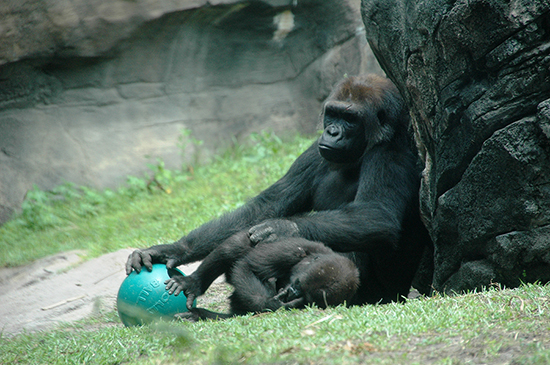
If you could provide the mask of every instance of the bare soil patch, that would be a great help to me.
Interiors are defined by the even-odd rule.
[[[116,298],[119,287],[125,277],[124,265],[129,254],[133,249],[128,248],[85,261],[85,251],[72,251],[58,254],[38,260],[28,265],[14,268],[0,268],[0,330],[5,335],[13,335],[24,331],[31,332],[50,329],[63,322],[73,322],[104,311],[116,310]],[[199,298],[198,305],[214,310],[223,311],[227,310],[227,297],[231,289],[222,279],[218,279],[204,296]],[[198,263],[179,267],[188,276],[199,264]]]

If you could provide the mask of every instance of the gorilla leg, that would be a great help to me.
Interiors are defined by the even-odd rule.
[[[199,296],[204,294],[213,281],[223,274],[228,273],[233,265],[248,252],[252,249],[251,243],[247,231],[242,231],[232,236],[225,241],[207,256],[195,272],[188,276],[174,276],[165,282],[166,288],[170,294],[178,295],[182,290],[187,298],[187,307],[191,310],[194,300]]]

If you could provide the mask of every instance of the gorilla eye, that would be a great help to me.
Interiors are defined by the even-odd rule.
[[[361,121],[356,114],[349,113],[345,113],[340,116],[340,123],[347,129],[351,129],[355,127],[360,124],[361,124]]]
[[[384,124],[386,121],[386,114],[384,110],[379,110],[377,114],[377,117],[381,124]]]

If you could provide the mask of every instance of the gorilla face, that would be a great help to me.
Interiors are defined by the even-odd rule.
[[[347,103],[333,102],[328,102],[325,106],[323,125],[324,123],[324,131],[319,140],[319,151],[322,157],[330,162],[337,163],[353,163],[359,160],[363,154],[367,145],[364,123],[357,111],[352,108],[351,104],[345,105],[341,105]]]

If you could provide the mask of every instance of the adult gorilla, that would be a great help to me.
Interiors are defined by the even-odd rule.
[[[254,243],[275,241],[285,237],[299,237],[323,243],[335,251],[345,253],[360,270],[360,286],[349,304],[382,303],[398,300],[407,295],[424,249],[429,242],[427,232],[419,218],[418,197],[420,174],[417,153],[410,133],[408,112],[396,88],[388,79],[373,74],[345,78],[333,91],[324,106],[323,114],[324,134],[294,162],[285,176],[240,208],[201,226],[173,244],[157,245],[147,249],[134,251],[129,257],[126,267],[127,273],[151,267],[152,263],[165,263],[169,268],[203,259],[224,241],[239,231],[249,229],[250,238]]]

